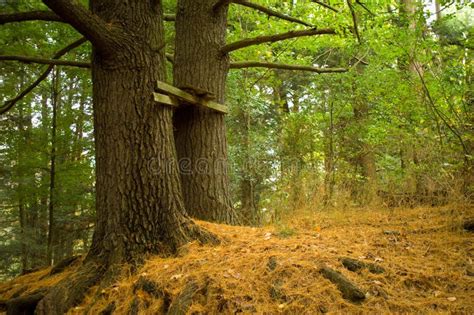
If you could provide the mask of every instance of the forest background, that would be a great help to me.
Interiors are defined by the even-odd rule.
[[[316,1],[280,1],[264,0],[258,4],[306,22],[337,29],[337,36],[309,36],[253,46],[235,52],[230,56],[233,64],[227,83],[226,103],[231,109],[226,119],[233,205],[244,224],[257,225],[280,222],[283,216],[297,210],[320,211],[330,208],[417,206],[473,201],[474,98],[472,84],[473,78],[474,10],[468,1],[376,1],[332,1],[321,4]],[[0,279],[5,280],[25,271],[88,251],[94,226],[94,148],[90,70],[86,69],[92,51],[88,43],[68,53],[63,59],[78,62],[76,66],[55,66],[36,88],[17,101],[16,105],[0,117]],[[6,104],[31,85],[49,66],[9,60],[8,56],[39,56],[48,59],[79,36],[68,25],[52,22],[5,23],[0,29],[0,104]],[[240,5],[231,5],[228,23],[228,43],[239,39],[286,32],[304,27]],[[0,1],[2,13],[45,9],[39,1],[8,1]],[[173,55],[173,21],[165,23],[167,35],[167,53]],[[174,14],[175,1],[164,1],[165,13]],[[414,8],[409,14],[400,9],[404,6]],[[173,65],[169,62],[168,69],[170,79]],[[253,65],[243,64],[247,60],[255,61]],[[305,66],[296,71],[293,66]]]

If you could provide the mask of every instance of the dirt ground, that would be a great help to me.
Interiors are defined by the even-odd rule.
[[[71,314],[97,314],[105,310],[117,314],[157,314],[164,313],[181,314],[185,312],[189,314],[306,314],[329,313],[447,313],[474,314],[474,233],[462,230],[462,224],[465,219],[474,217],[473,206],[451,205],[439,208],[338,210],[315,212],[303,210],[290,214],[278,224],[260,228],[238,227],[199,222],[203,226],[220,236],[223,241],[221,245],[213,247],[192,243],[181,249],[178,257],[170,258],[153,257],[135,274],[126,274],[113,286],[92,288],[83,303],[70,311]],[[0,299],[8,299],[18,292],[23,295],[43,287],[51,286],[74,270],[74,264],[64,272],[50,277],[45,277],[49,269],[26,275],[0,285]],[[339,288],[319,272],[325,265],[339,272],[365,293],[365,299],[357,303],[344,299]],[[340,260],[346,257],[381,266],[385,271],[378,275],[365,268],[355,272],[345,269]]]

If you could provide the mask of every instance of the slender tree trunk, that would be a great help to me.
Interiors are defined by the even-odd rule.
[[[37,241],[37,248],[38,248],[36,261],[38,265],[49,265],[47,258],[47,242],[45,243],[48,237],[48,221],[49,175],[50,169],[47,167],[50,166],[50,123],[51,120],[48,108],[48,101],[51,93],[44,92],[42,95],[41,110],[41,142],[47,144],[47,145],[42,153],[41,161],[44,166],[41,172],[40,191],[39,201],[38,226],[36,237]]]
[[[422,201],[425,190],[424,183],[418,174],[417,164],[418,166],[417,148],[412,144],[416,143],[416,139],[413,139],[412,143],[409,141],[404,144],[407,147],[400,149],[405,153],[404,162],[402,162],[407,170],[406,187],[407,198],[412,205],[417,200]],[[403,24],[402,25],[405,29],[411,32],[415,32],[417,27],[417,22],[415,14],[417,13],[418,0],[400,0],[400,10],[399,14]],[[401,61],[400,69],[406,72],[406,76],[410,79],[411,76],[423,75],[422,67],[416,59],[416,51],[412,50]],[[413,85],[413,94],[417,101],[421,104],[427,101],[422,97],[423,91],[419,85]]]
[[[439,0],[435,0],[434,2],[435,4],[435,8],[436,20],[439,21],[440,21],[442,16],[441,15],[441,7],[440,2]]]
[[[227,157],[227,146],[225,120],[224,114],[194,106],[182,106],[176,111],[174,119],[176,146],[180,166],[183,194],[186,209],[191,216],[201,219],[219,222],[236,223],[237,219],[231,204]],[[229,67],[229,58],[219,51],[225,44],[228,5],[223,6],[215,12],[212,8],[216,1],[212,0],[197,1],[193,0],[179,0],[176,27],[174,70],[174,84],[178,87],[186,89],[196,94],[207,92],[206,97],[213,98],[220,103],[224,103],[226,78]]]
[[[334,119],[333,115],[334,113],[334,109],[333,102],[329,100],[329,127],[325,137],[326,141],[326,149],[324,163],[325,168],[324,187],[325,192],[323,200],[324,205],[328,206],[332,204],[335,183],[334,178],[335,163],[334,144]]]
[[[55,205],[55,195],[56,173],[56,145],[57,141],[56,137],[57,131],[57,115],[59,103],[59,79],[60,74],[58,70],[55,70],[52,82],[52,110],[51,133],[51,143],[50,164],[50,168],[49,177],[50,175],[49,192],[48,217],[48,228],[47,251],[47,261],[48,265],[54,264],[53,253],[55,238]]]
[[[364,185],[360,189],[362,199],[362,203],[369,204],[373,202],[376,195],[377,188],[376,187],[376,174],[375,155],[373,146],[365,140],[356,139],[358,153],[355,160],[358,165],[361,169],[362,176],[364,177]],[[369,122],[369,108],[366,100],[357,93],[358,86],[353,85],[354,90],[353,105],[354,118],[359,130],[366,130],[366,126]],[[364,69],[359,65],[357,70],[359,74],[363,74]],[[362,134],[358,134],[357,138],[364,138]]]
[[[28,157],[26,151],[31,143],[31,131],[32,127],[31,118],[31,110],[27,106],[19,108],[17,120],[18,121],[19,139],[17,151],[17,160],[16,171],[18,185],[16,189],[18,200],[18,204],[20,228],[21,258],[22,273],[30,268],[31,255],[32,247],[30,243],[31,239],[30,235],[33,234],[33,228],[30,224],[29,220],[31,213],[31,209],[30,208],[36,198],[32,192],[34,188],[34,181],[31,177],[27,161]]]
[[[152,95],[157,80],[165,80],[164,40],[161,1],[124,2],[116,0],[92,1],[92,12],[107,22],[116,23],[121,26],[120,38],[113,38],[108,49],[94,47],[92,69],[96,163],[96,201],[97,221],[90,251],[78,271],[49,291],[48,295],[39,303],[36,312],[40,314],[62,314],[73,305],[81,301],[85,290],[99,281],[109,281],[115,278],[121,266],[126,262],[134,266],[144,261],[149,254],[171,254],[188,241],[195,239],[202,241],[216,241],[214,236],[194,224],[187,216],[182,198],[175,146],[173,135],[172,108],[154,102]]]
[[[241,125],[242,143],[243,167],[239,185],[240,186],[241,214],[245,224],[254,225],[259,222],[258,209],[255,198],[255,188],[252,164],[250,152],[250,126],[251,122],[250,115],[245,108],[239,108],[239,117],[241,122],[240,127]]]

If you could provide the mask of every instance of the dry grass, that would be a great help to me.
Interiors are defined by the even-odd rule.
[[[172,300],[193,280],[200,288],[194,296],[189,313],[202,314],[232,313],[285,314],[346,313],[451,313],[474,314],[474,277],[467,275],[467,270],[472,270],[474,251],[472,234],[462,231],[461,224],[463,218],[474,215],[473,207],[451,206],[450,207],[385,210],[358,210],[319,212],[301,211],[286,218],[280,225],[261,228],[235,227],[200,222],[201,225],[219,235],[225,241],[218,247],[204,246],[194,243],[183,248],[179,257],[150,259],[137,274],[125,276],[112,287],[103,289],[93,288],[82,305],[70,311],[81,315],[85,310],[95,315],[112,302],[116,303],[116,314],[128,314],[133,300],[139,301],[140,309],[139,314],[158,314],[165,301],[140,290],[133,289],[139,277],[144,277],[157,283]],[[367,293],[367,298],[362,304],[353,304],[343,299],[336,287],[318,273],[318,267],[326,265],[338,270]],[[21,277],[0,286],[1,299],[9,298],[19,287],[28,286],[30,291],[42,286],[51,286],[61,277],[67,277],[69,270],[61,275],[36,282],[47,270]],[[376,262],[387,270],[378,276],[365,270],[359,273],[351,272],[343,268],[339,261],[340,257],[351,257],[367,262]],[[276,266],[272,271],[268,266],[270,260],[276,262]],[[399,235],[384,234],[389,231],[399,231]]]

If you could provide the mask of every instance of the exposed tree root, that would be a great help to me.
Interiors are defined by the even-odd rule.
[[[471,219],[468,219],[464,222],[463,227],[465,230],[470,232],[474,232],[474,218],[469,218]]]
[[[340,273],[330,268],[326,267],[322,267],[319,271],[324,277],[334,283],[341,292],[343,297],[344,298],[353,302],[356,303],[360,302],[365,299],[365,293],[346,278]]]
[[[74,274],[60,282],[48,292],[44,298],[39,302],[36,308],[36,314],[53,315],[66,313],[70,308],[82,301],[88,289],[99,282],[103,277],[107,269],[107,265],[90,261],[84,263]]]
[[[195,281],[190,281],[186,286],[182,292],[175,298],[170,307],[167,313],[169,315],[182,315],[186,314],[191,304],[193,298],[196,293],[199,289],[199,287]]]
[[[49,288],[43,288],[45,289],[40,289],[25,296],[21,297],[14,295],[10,300],[4,301],[0,301],[0,311],[6,311],[6,315],[30,314],[34,314],[36,307],[38,303],[45,295],[48,289]]]
[[[71,256],[73,257],[69,257],[63,260],[58,263],[53,267],[48,275],[49,276],[59,273],[60,273],[66,269],[68,267],[77,261],[81,256]]]
[[[370,263],[365,263],[361,261],[355,259],[344,257],[345,258],[341,258],[341,262],[345,268],[351,271],[356,272],[362,269],[368,269],[369,272],[376,274],[380,274],[385,272],[384,268],[376,264]]]
[[[99,283],[105,287],[109,285],[119,276],[121,264],[130,264],[129,258],[121,257],[110,257],[113,253],[102,255],[95,253],[90,253],[81,266],[68,278],[61,281],[54,287],[50,289],[44,297],[37,300],[35,304],[36,308],[36,314],[53,315],[66,313],[72,307],[80,303],[89,289],[93,286]],[[202,243],[219,244],[220,240],[216,235],[198,226],[191,220],[185,220],[179,229],[180,231],[173,235],[159,247],[165,250],[160,254],[167,255],[174,255],[181,246],[192,240],[196,240]],[[155,284],[143,280],[139,285],[139,289],[144,290],[151,294],[154,290],[156,294],[163,294]],[[134,271],[138,267],[137,262],[142,261],[148,253],[144,252],[142,253],[126,253],[132,257],[132,268]],[[56,269],[64,269],[68,264],[72,264],[77,259],[70,259],[60,263]],[[179,310],[188,304],[180,302]],[[104,315],[112,310],[110,309],[104,309]]]

